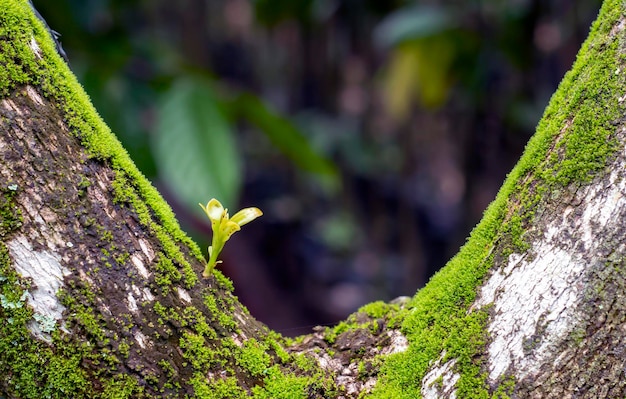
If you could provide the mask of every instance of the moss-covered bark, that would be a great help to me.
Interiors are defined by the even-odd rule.
[[[199,278],[205,262],[197,246],[181,231],[169,207],[131,162],[124,150],[96,113],[74,76],[56,53],[53,44],[25,1],[1,0],[0,5],[0,170],[1,181],[0,252],[0,397],[35,398],[240,397],[256,392],[257,396],[276,397],[283,390],[322,397],[334,389],[316,367],[301,368],[294,360],[301,357],[284,352],[282,338],[254,320],[232,294],[232,284],[217,271],[209,280]],[[287,367],[293,375],[284,377]]]
[[[507,397],[548,397],[551,392],[618,397],[626,395],[621,375],[625,359],[620,331],[626,324],[626,305],[616,298],[624,284],[624,232],[616,222],[626,217],[624,106],[626,73],[624,53],[625,4],[607,0],[571,72],[563,80],[524,155],[460,253],[412,299],[368,305],[334,328],[323,329],[289,342],[254,320],[232,294],[231,283],[218,272],[208,280],[200,278],[205,263],[200,252],[179,228],[169,207],[139,172],[94,109],[25,0],[0,0],[0,321],[0,396],[19,398],[68,397],[111,398],[169,397],[228,398],[326,398]],[[602,390],[594,388],[594,381],[603,381]]]
[[[585,378],[559,360],[565,346],[586,344],[595,339],[591,323],[564,317],[574,307],[588,315],[595,300],[594,312],[600,319],[613,318],[611,329],[624,325],[623,309],[613,309],[610,299],[590,294],[590,287],[602,284],[593,278],[592,265],[580,260],[590,259],[610,265],[616,272],[610,276],[612,291],[623,285],[625,231],[615,224],[616,236],[609,240],[598,228],[584,234],[565,227],[576,224],[577,217],[587,212],[594,190],[605,193],[607,188],[623,180],[624,119],[625,65],[624,2],[610,0],[605,3],[572,69],[565,77],[551,101],[522,158],[509,175],[496,199],[490,206],[466,244],[441,272],[408,304],[410,311],[402,326],[411,345],[407,351],[388,358],[382,369],[379,382],[372,397],[382,398],[447,397],[478,398],[497,397],[547,397],[569,393],[589,397],[623,397],[626,391],[607,366],[622,368],[626,360],[623,356],[608,361],[598,361],[610,345],[592,345],[596,352],[586,353],[584,366],[577,364],[576,371],[587,369]],[[488,285],[499,279],[506,281],[528,265],[536,266],[535,273],[515,285],[495,284],[494,294],[485,292]],[[507,322],[515,328],[526,326],[515,317],[525,309],[533,309],[530,331],[506,331]],[[605,255],[581,245],[592,231],[607,248]],[[600,381],[612,381],[609,396],[596,396],[592,387]],[[526,363],[551,372],[551,377],[528,372],[520,366]],[[521,339],[521,355],[516,352],[518,342],[503,340],[502,346],[495,346],[506,333]],[[549,309],[558,307],[566,295],[573,297],[556,316]],[[585,266],[563,279],[554,270],[571,270],[581,264]],[[550,340],[550,348],[539,354],[533,344]],[[624,204],[618,203],[613,221],[623,220]],[[546,255],[559,248],[569,256],[549,259]],[[563,320],[565,337],[550,335]],[[542,243],[557,237],[562,248],[556,245],[541,247]],[[621,199],[626,193],[620,188],[615,194]],[[621,342],[618,332],[614,332],[615,343]],[[603,220],[604,226],[610,226],[610,220]]]

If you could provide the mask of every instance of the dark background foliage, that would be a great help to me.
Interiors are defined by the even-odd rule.
[[[236,292],[256,317],[289,336],[303,333],[316,323],[333,323],[366,302],[412,294],[455,253],[496,193],[505,176],[517,160],[563,74],[568,70],[600,6],[601,0],[424,1],[328,0],[186,0],[177,2],[158,0],[41,0],[34,3],[52,28],[60,32],[73,69],[106,122],[116,133],[142,171],[156,184],[179,216],[185,229],[206,247],[210,241],[210,227],[197,204],[216,196],[233,212],[243,206],[259,206],[266,214],[236,234],[225,248],[221,269],[235,281]]]

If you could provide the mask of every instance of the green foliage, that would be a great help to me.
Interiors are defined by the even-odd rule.
[[[197,203],[197,198],[221,197],[228,204],[236,204],[241,184],[241,158],[234,133],[218,105],[212,86],[204,79],[196,77],[179,78],[165,94],[158,113],[159,117],[154,136],[154,151],[158,169],[172,191],[188,206]]]
[[[338,186],[338,176],[334,165],[322,156],[290,120],[269,108],[264,102],[254,95],[243,92],[232,101],[215,88],[220,86],[208,77],[190,76],[177,79],[163,95],[163,100],[159,107],[157,127],[153,135],[153,151],[158,171],[169,187],[185,205],[195,204],[198,198],[214,197],[223,199],[225,204],[233,205],[237,203],[242,182],[242,157],[233,124],[240,120],[246,120],[268,137],[271,143],[283,153],[298,167],[317,176],[325,184],[334,187]]]
[[[389,112],[397,118],[407,118],[412,105],[413,98],[419,99],[421,104],[433,108],[443,105],[448,96],[448,92],[453,80],[455,62],[460,54],[463,40],[459,40],[455,32],[458,27],[457,17],[451,10],[440,6],[409,6],[390,14],[376,29],[376,39],[379,45],[392,50],[385,74],[386,105]]]

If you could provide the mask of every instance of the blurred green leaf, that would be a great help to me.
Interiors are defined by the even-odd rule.
[[[338,174],[335,165],[318,152],[292,122],[272,110],[262,101],[257,97],[250,94],[242,94],[237,99],[238,107],[244,118],[264,133],[274,145],[302,170],[331,178],[333,184],[338,184]]]
[[[384,76],[385,104],[389,113],[397,119],[405,119],[408,115],[414,99],[418,99],[422,106],[430,108],[437,108],[446,102],[453,79],[453,62],[457,50],[445,34],[432,37],[403,43],[395,47],[391,53]]]
[[[456,18],[450,10],[442,7],[428,6],[409,6],[394,12],[379,24],[375,32],[375,39],[381,47],[392,48],[384,76],[385,101],[388,112],[397,119],[405,119],[408,115],[414,99],[418,99],[423,107],[436,108],[445,103],[452,81],[454,59],[459,49],[454,36],[454,30],[457,26]]]
[[[455,19],[450,11],[440,7],[426,6],[411,6],[399,10],[391,14],[380,23],[375,31],[375,40],[379,46],[386,47],[391,47],[410,40],[421,39],[439,34],[456,26]]]
[[[159,173],[168,186],[183,203],[195,209],[198,202],[204,203],[213,197],[218,198],[229,207],[235,206],[241,185],[241,161],[233,131],[218,106],[212,87],[203,78],[180,78],[165,94],[158,113],[158,120],[153,142],[156,162]]]

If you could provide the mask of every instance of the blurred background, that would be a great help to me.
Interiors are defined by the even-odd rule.
[[[413,294],[458,250],[518,158],[564,73],[569,69],[601,5],[601,0],[417,1],[389,0],[136,0],[38,0],[33,1],[53,29],[59,31],[72,68],[106,122],[118,136],[140,169],[163,193],[186,230],[207,250],[212,229],[198,204],[216,196],[232,213],[244,206],[258,206],[266,214],[233,236],[223,252],[221,270],[235,282],[236,293],[254,316],[286,336],[307,333],[313,325],[337,322],[365,303]]]

